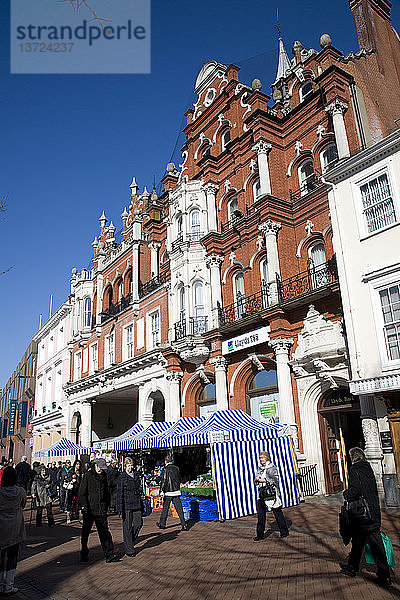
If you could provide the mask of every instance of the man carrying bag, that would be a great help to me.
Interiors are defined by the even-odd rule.
[[[352,544],[348,561],[339,563],[343,574],[354,577],[359,570],[361,557],[367,540],[377,566],[377,583],[383,586],[387,586],[391,584],[389,568],[384,547],[381,536],[381,515],[378,492],[374,473],[363,452],[360,448],[351,448],[349,453],[352,464],[349,473],[349,487],[343,494],[345,501],[345,509],[349,518]]]

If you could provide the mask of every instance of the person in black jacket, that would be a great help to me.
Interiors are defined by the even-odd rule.
[[[107,476],[106,477],[107,466],[103,457],[95,460],[93,469],[88,470],[82,480],[79,491],[79,505],[83,514],[83,522],[81,536],[81,550],[80,554],[81,562],[88,562],[88,539],[93,523],[95,523],[105,557],[106,563],[114,562],[119,559],[114,553],[113,541],[108,528],[107,516],[108,502],[108,495]]]
[[[67,489],[65,483],[65,479],[72,470],[71,461],[66,459],[65,464],[60,470],[58,474],[59,490],[59,496],[60,512],[67,512]]]
[[[107,480],[109,492],[109,505],[111,511],[112,509],[115,513],[116,507],[116,501],[117,487],[118,481],[120,474],[118,467],[118,460],[113,459],[111,463],[107,469]]]
[[[171,501],[172,501],[179,516],[182,528],[182,531],[186,531],[188,528],[184,518],[183,509],[180,496],[181,496],[180,487],[181,480],[179,468],[173,464],[173,458],[169,454],[165,459],[165,466],[161,474],[160,493],[164,495],[163,507],[160,518],[160,521],[155,524],[161,529],[165,529],[168,512]]]
[[[133,461],[128,457],[124,461],[125,470],[121,475],[118,480],[116,498],[116,507],[118,514],[122,514],[123,524],[123,534],[125,550],[126,555],[131,557],[135,555],[134,545],[143,524],[142,511],[143,506],[142,501],[143,491],[139,475],[134,469]]]
[[[15,468],[17,481],[17,485],[23,487],[27,491],[29,486],[33,479],[35,475],[27,461],[27,456],[22,456],[21,461]]]
[[[349,452],[352,465],[349,471],[349,482],[348,489],[344,491],[343,495],[346,501],[351,502],[363,497],[369,506],[370,519],[365,520],[351,519],[352,544],[351,551],[347,562],[339,562],[343,574],[354,577],[359,570],[360,562],[366,541],[368,541],[377,566],[377,582],[384,586],[390,585],[390,573],[385,551],[381,536],[381,515],[378,492],[374,473],[363,452],[360,448],[352,448]]]

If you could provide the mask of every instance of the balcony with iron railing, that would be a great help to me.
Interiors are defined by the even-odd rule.
[[[263,280],[261,288],[259,292],[246,296],[239,292],[236,297],[236,301],[230,305],[223,307],[219,307],[219,321],[220,325],[227,325],[235,323],[240,320],[249,317],[256,316],[269,306],[271,303],[270,284]]]
[[[283,304],[297,299],[310,294],[318,292],[330,285],[338,281],[338,277],[336,261],[333,257],[325,263],[317,266],[310,265],[307,270],[284,280],[278,280],[278,289],[279,303]]]
[[[322,175],[316,171],[314,173],[306,178],[298,190],[289,190],[291,201],[298,200],[319,189],[326,185],[322,178]]]
[[[204,237],[205,233],[198,231],[193,231],[189,233],[187,233],[184,237],[183,233],[179,234],[176,239],[172,242],[171,246],[172,252],[179,248],[182,244],[187,243],[192,243],[199,242],[202,237]]]
[[[189,336],[193,336],[194,337],[202,335],[208,331],[208,320],[207,316],[202,316],[198,317],[189,317],[188,319],[182,318],[174,325],[175,342],[181,340]]]
[[[234,229],[241,224],[246,222],[247,218],[251,216],[258,211],[256,209],[254,206],[249,206],[245,205],[245,211],[243,214],[240,210],[235,210],[230,219],[226,222],[220,224],[220,230],[222,234],[229,230]]]
[[[111,303],[109,307],[101,312],[101,322],[102,324],[113,318],[123,311],[127,309],[132,302],[132,294],[130,293],[125,296],[122,296],[120,300],[116,304]]]
[[[164,284],[168,281],[168,277],[167,273],[163,273],[158,275],[159,276],[154,277],[147,282],[143,283],[139,282],[139,299],[151,293]]]

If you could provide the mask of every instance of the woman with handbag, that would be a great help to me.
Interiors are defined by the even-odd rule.
[[[143,511],[143,505],[142,501],[143,491],[139,475],[134,469],[133,460],[127,457],[124,465],[125,469],[118,479],[116,501],[116,509],[119,515],[122,515],[123,523],[123,534],[125,550],[125,554],[131,557],[135,556],[135,551],[134,546],[143,523],[142,513]]]
[[[264,535],[266,519],[266,514],[267,508],[272,510],[282,538],[289,536],[288,528],[282,510],[282,503],[278,493],[279,481],[278,472],[276,467],[269,459],[269,455],[265,450],[259,453],[259,460],[260,464],[255,479],[255,483],[258,489],[258,518],[256,534],[253,541],[259,541],[264,539]]]
[[[50,475],[47,474],[46,467],[42,465],[39,472],[34,479],[32,486],[31,493],[36,503],[36,526],[41,526],[42,520],[43,507],[47,508],[46,509],[48,522],[48,526],[51,527],[54,525],[54,518],[52,512],[52,503],[49,491],[51,487],[51,482]]]
[[[351,539],[352,545],[348,561],[339,563],[343,574],[354,577],[359,570],[360,562],[366,541],[368,541],[377,566],[377,583],[384,586],[390,585],[390,572],[381,535],[381,515],[378,492],[374,473],[364,454],[363,450],[359,448],[351,448],[349,452],[352,465],[349,471],[349,482],[348,489],[344,491],[345,507],[350,521]]]
[[[66,523],[71,524],[71,518],[78,518],[78,502],[79,488],[82,480],[81,463],[77,458],[74,464],[72,470],[67,473],[64,480],[63,486],[66,491],[66,506],[67,510]]]

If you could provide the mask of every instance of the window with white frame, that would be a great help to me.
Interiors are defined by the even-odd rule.
[[[301,195],[305,195],[314,189],[315,189],[315,176],[313,162],[310,158],[300,165],[298,170]]]
[[[95,343],[90,346],[89,371],[91,374],[95,373],[98,369],[98,345],[99,344]]]
[[[255,202],[261,195],[261,186],[260,179],[258,178],[253,185],[253,195]]]
[[[118,301],[122,301],[121,300],[123,296],[123,283],[122,279],[121,279],[118,285]]]
[[[78,380],[81,378],[82,366],[82,351],[75,353],[74,368],[74,380]]]
[[[90,297],[86,297],[84,300],[84,327],[86,328],[90,328],[91,326],[92,314],[92,302]]]
[[[233,282],[234,284],[234,295],[236,308],[235,312],[237,318],[242,318],[242,317],[246,311],[245,302],[245,293],[244,280],[244,276],[242,272],[239,272],[235,274]]]
[[[182,283],[178,289],[179,317],[179,321],[182,322],[185,320],[185,289],[183,284]]]
[[[105,365],[106,367],[111,366],[114,362],[114,333],[112,333],[105,337]]]
[[[200,229],[200,211],[196,209],[192,211],[190,215],[191,219],[191,240],[193,241],[197,241],[199,240],[201,236]]]
[[[329,276],[327,266],[326,256],[324,244],[322,242],[318,242],[309,247],[309,259],[311,278],[312,285],[313,289],[325,286],[329,283]]]
[[[270,302],[269,279],[268,267],[268,263],[267,256],[261,260],[260,264],[261,278],[261,288],[262,292],[263,304],[264,308],[269,306]]]
[[[203,334],[206,330],[205,308],[204,305],[204,287],[202,282],[198,281],[193,284],[193,293],[194,315],[194,335],[199,335]]]
[[[179,215],[177,218],[176,222],[177,230],[177,241],[182,241],[183,237],[183,219],[182,215]]]
[[[320,154],[321,169],[322,173],[324,173],[337,162],[338,158],[337,148],[335,143],[331,143],[322,150]]]
[[[133,358],[134,356],[134,327],[133,323],[131,324],[125,328],[125,355],[127,360]]]
[[[384,334],[387,356],[388,361],[400,361],[400,284],[397,283],[380,290],[379,295],[383,318],[384,328]]]
[[[148,315],[148,321],[147,319],[148,329],[148,336],[147,334],[148,342],[148,349],[151,350],[157,347],[157,345],[160,341],[160,314],[158,309]]]
[[[233,197],[229,200],[228,205],[228,218],[230,222],[234,222],[239,218],[238,201],[237,197]]]
[[[359,186],[361,196],[363,220],[366,233],[372,233],[380,230],[394,223],[398,220],[395,210],[391,188],[387,172],[384,172],[363,183]]]
[[[227,128],[222,134],[221,138],[222,144],[222,151],[224,151],[231,140],[230,128]]]
[[[313,86],[311,81],[307,80],[301,87],[299,91],[299,95],[300,101],[301,103],[307,97],[312,94],[313,90]]]

